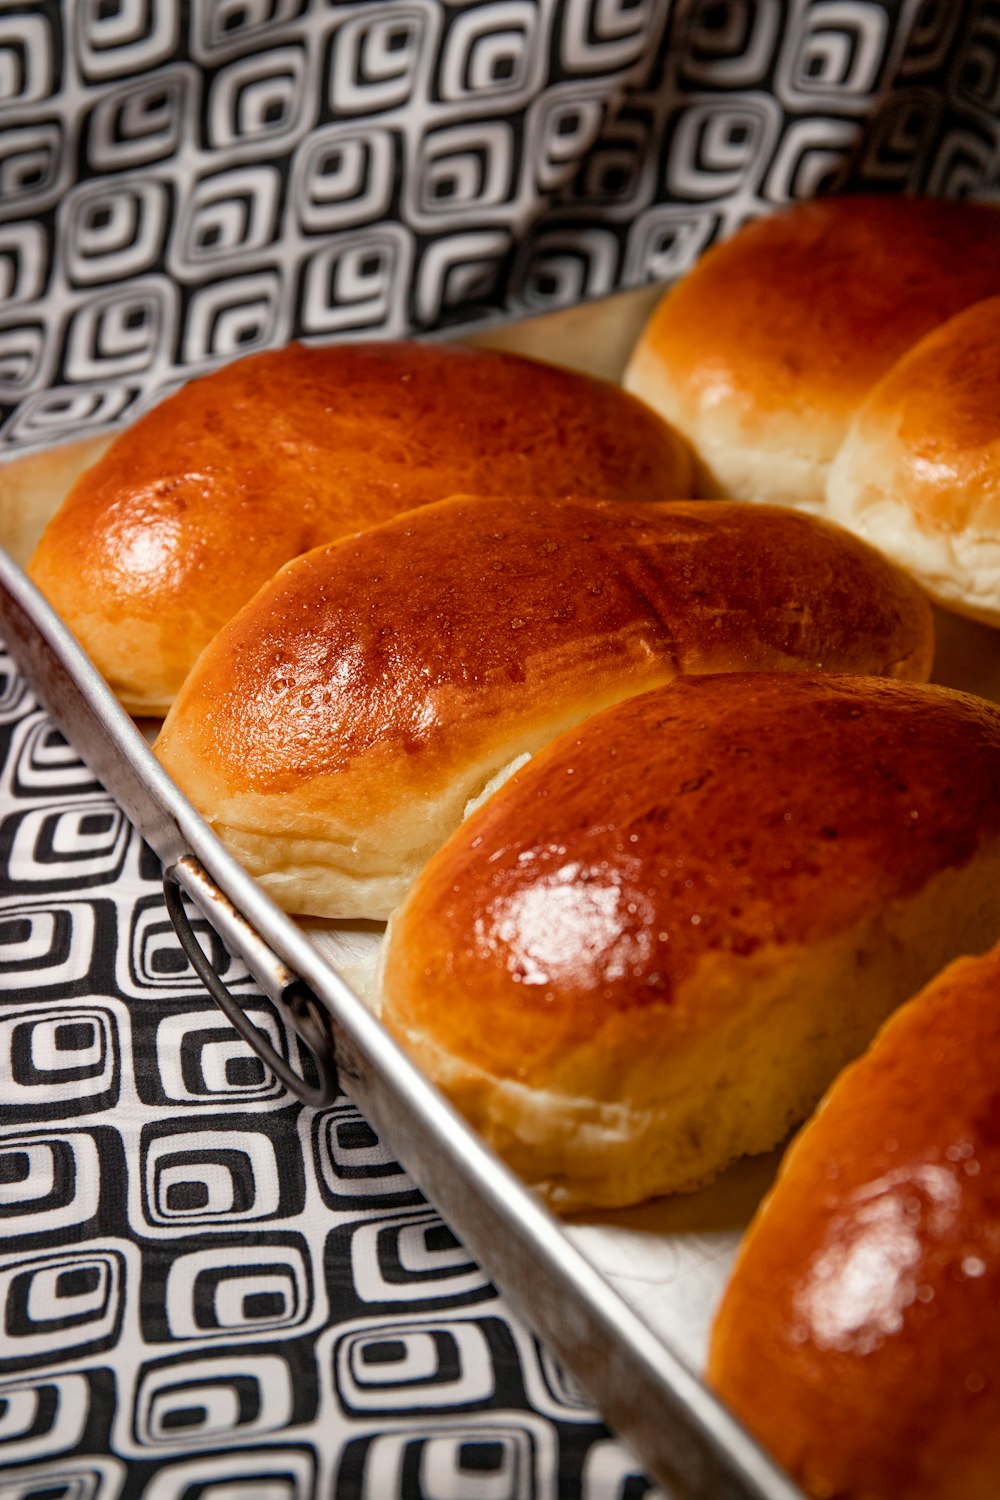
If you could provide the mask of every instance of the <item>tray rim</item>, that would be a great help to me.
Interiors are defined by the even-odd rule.
[[[520,1317],[564,1362],[653,1478],[692,1500],[803,1500],[801,1492],[688,1364],[634,1308],[574,1242],[561,1222],[542,1205],[432,1085],[304,931],[278,907],[226,849],[161,767],[139,727],[124,711],[77,641],[10,555],[0,547],[0,635],[43,705],[168,870],[193,855],[222,899],[202,904],[203,913],[296,1027],[284,998],[290,971],[316,994],[333,1029],[342,1089],[365,1115]]]

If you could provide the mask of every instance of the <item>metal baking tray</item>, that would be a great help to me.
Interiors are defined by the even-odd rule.
[[[272,1053],[265,1058],[289,1084],[317,1103],[327,1100],[338,1081],[522,1317],[572,1371],[611,1426],[628,1442],[649,1474],[675,1494],[698,1500],[793,1500],[801,1494],[700,1380],[710,1325],[742,1232],[774,1173],[778,1154],[742,1162],[703,1192],[560,1222],[539,1204],[411,1063],[339,971],[362,973],[378,940],[370,926],[296,922],[280,911],[230,855],[159,766],[141,730],[122,710],[75,640],[7,554],[0,551],[0,633],[52,715],[161,860],[168,903],[193,962],[200,962],[179,901],[183,889],[274,1001],[318,1063],[303,1081],[289,1076],[286,1062]],[[497,332],[481,340],[615,377],[652,296],[646,292]],[[1000,633],[941,615],[936,680],[1000,699]],[[206,981],[232,1021],[255,1047],[263,1041],[202,961]]]
[[[298,1082],[269,1048],[265,1060],[316,1103],[330,1102],[336,1078],[516,1310],[573,1372],[611,1425],[628,1441],[648,1472],[681,1496],[790,1500],[799,1493],[706,1389],[679,1352],[606,1275],[604,1240],[593,1246],[542,1207],[424,1078],[339,974],[328,956],[333,930],[322,931],[323,944],[279,910],[229,854],[159,766],[141,730],[123,711],[78,644],[9,556],[0,551],[0,632],[48,711],[161,860],[168,902],[176,909],[175,891],[183,890],[255,977],[319,1064],[316,1075]],[[223,991],[217,998],[253,1046],[268,1045]],[[676,1253],[665,1247],[664,1282],[675,1280]]]

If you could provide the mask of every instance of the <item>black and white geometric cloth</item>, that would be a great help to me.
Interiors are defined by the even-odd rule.
[[[683,273],[707,245],[751,217],[830,188],[990,196],[1000,180],[1000,0],[162,0],[0,0],[0,454],[44,446],[126,421],[180,383],[236,355],[288,341],[436,334],[559,307]],[[319,1114],[297,1105],[232,1032],[189,970],[164,911],[157,863],[35,702],[11,661],[0,655],[0,1500],[640,1500],[653,1490],[556,1364],[514,1319],[456,1240],[346,1100]],[[297,1045],[202,922],[198,931],[279,1051]]]
[[[0,447],[37,446],[127,419],[180,382],[240,353],[285,342],[430,333],[561,306],[682,273],[709,243],[747,218],[832,187],[984,194],[997,186],[1000,82],[997,0],[448,0],[4,0],[0,5]]]

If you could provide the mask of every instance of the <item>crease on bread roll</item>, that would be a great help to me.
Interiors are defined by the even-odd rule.
[[[912,573],[942,606],[1000,627],[1000,296],[974,305],[927,335],[882,378],[856,413],[829,475],[827,515],[870,541]]]
[[[1000,948],[981,957],[959,959],[888,1022],[866,1055],[840,1077],[787,1153],[777,1181],[747,1233],[713,1329],[708,1372],[711,1383],[808,1493],[820,1500],[993,1500],[1000,1489],[1000,1343],[996,1334],[1000,1298],[1000,1220],[997,1203],[1000,1174]]]
[[[423,1069],[505,1159],[558,1211],[619,1206],[703,1185],[738,1156],[769,1150],[806,1116],[837,1071],[862,1050],[886,1015],[959,952],[981,950],[1000,935],[1000,708],[950,690],[871,678],[785,674],[687,677],[599,714],[548,747],[468,820],[426,867],[389,925],[380,970],[381,1017]]]
[[[666,417],[692,444],[700,463],[699,493],[786,504],[824,512],[826,476],[854,411],[878,379],[925,333],[972,303],[1000,292],[1000,212],[993,206],[897,196],[856,196],[815,200],[750,223],[710,251],[664,297],[640,337],[626,370],[624,384]]]
[[[424,862],[461,821],[467,807],[505,767],[600,708],[689,671],[830,669],[925,677],[931,668],[932,628],[929,604],[908,577],[844,531],[781,509],[693,501],[637,505],[580,499],[538,500],[452,498],[310,553],[287,566],[206,649],[164,724],[155,749],[162,763],[233,852],[287,910],[318,916],[384,918],[394,909]]]
[[[145,716],[164,713],[198,654],[223,624],[292,556],[459,490],[544,495],[587,491],[634,502],[692,493],[692,461],[687,446],[654,412],[613,384],[516,356],[454,345],[387,343],[289,348],[248,357],[189,384],[120,434],[104,456],[80,478],[42,538],[29,568],[32,578],[71,627],[128,710]]]

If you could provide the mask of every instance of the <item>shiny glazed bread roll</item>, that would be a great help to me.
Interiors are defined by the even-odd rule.
[[[889,1021],[869,1052],[834,1084],[822,1107],[788,1151],[778,1182],[749,1230],[714,1328],[708,1376],[723,1396],[811,1496],[853,1500],[994,1500],[1000,1489],[1000,1214],[997,1207],[1000,1176],[1000,948],[981,958],[959,960]]]
[[[930,670],[930,606],[907,577],[843,530],[777,509],[695,501],[633,506],[603,501],[455,498],[315,551],[287,566],[206,649],[165,722],[156,750],[163,764],[233,851],[286,910],[323,916],[386,917],[422,865],[459,823],[468,804],[507,766],[598,708],[687,671],[842,668],[921,678]]]
[[[692,442],[704,468],[700,492],[823,509],[826,476],[852,415],[874,383],[925,333],[972,303],[1000,292],[1000,211],[984,205],[916,198],[859,196],[818,200],[752,223],[715,248],[663,299],[635,348],[624,383],[663,414]]]
[[[963,693],[873,678],[742,674],[687,678],[610,708],[548,746],[474,814],[425,868],[388,928],[380,983],[383,1019],[423,1069],[515,1169],[559,1211],[621,1205],[700,1186],[737,1157],[771,1148],[809,1112],[836,1072],[864,1048],[883,1018],[958,952],[980,950],[1000,934],[1000,709]]]
[[[85,470],[98,460],[112,440],[110,436],[102,434],[7,460],[0,464],[0,533],[4,548],[21,567],[26,567],[49,521],[58,510],[73,484]]]
[[[648,408],[608,383],[510,355],[450,346],[389,343],[314,349],[297,346],[248,358],[189,385],[121,434],[104,457],[79,480],[44,535],[30,568],[31,576],[70,625],[129,710],[151,715],[164,713],[198,654],[212,636],[285,561],[317,545],[455,492],[550,494],[587,492],[636,502],[692,493],[691,460],[685,444]]]
[[[827,515],[871,541],[913,573],[941,604],[990,624],[1000,625],[1000,296],[975,305],[927,335],[881,379],[856,414],[829,474]]]

